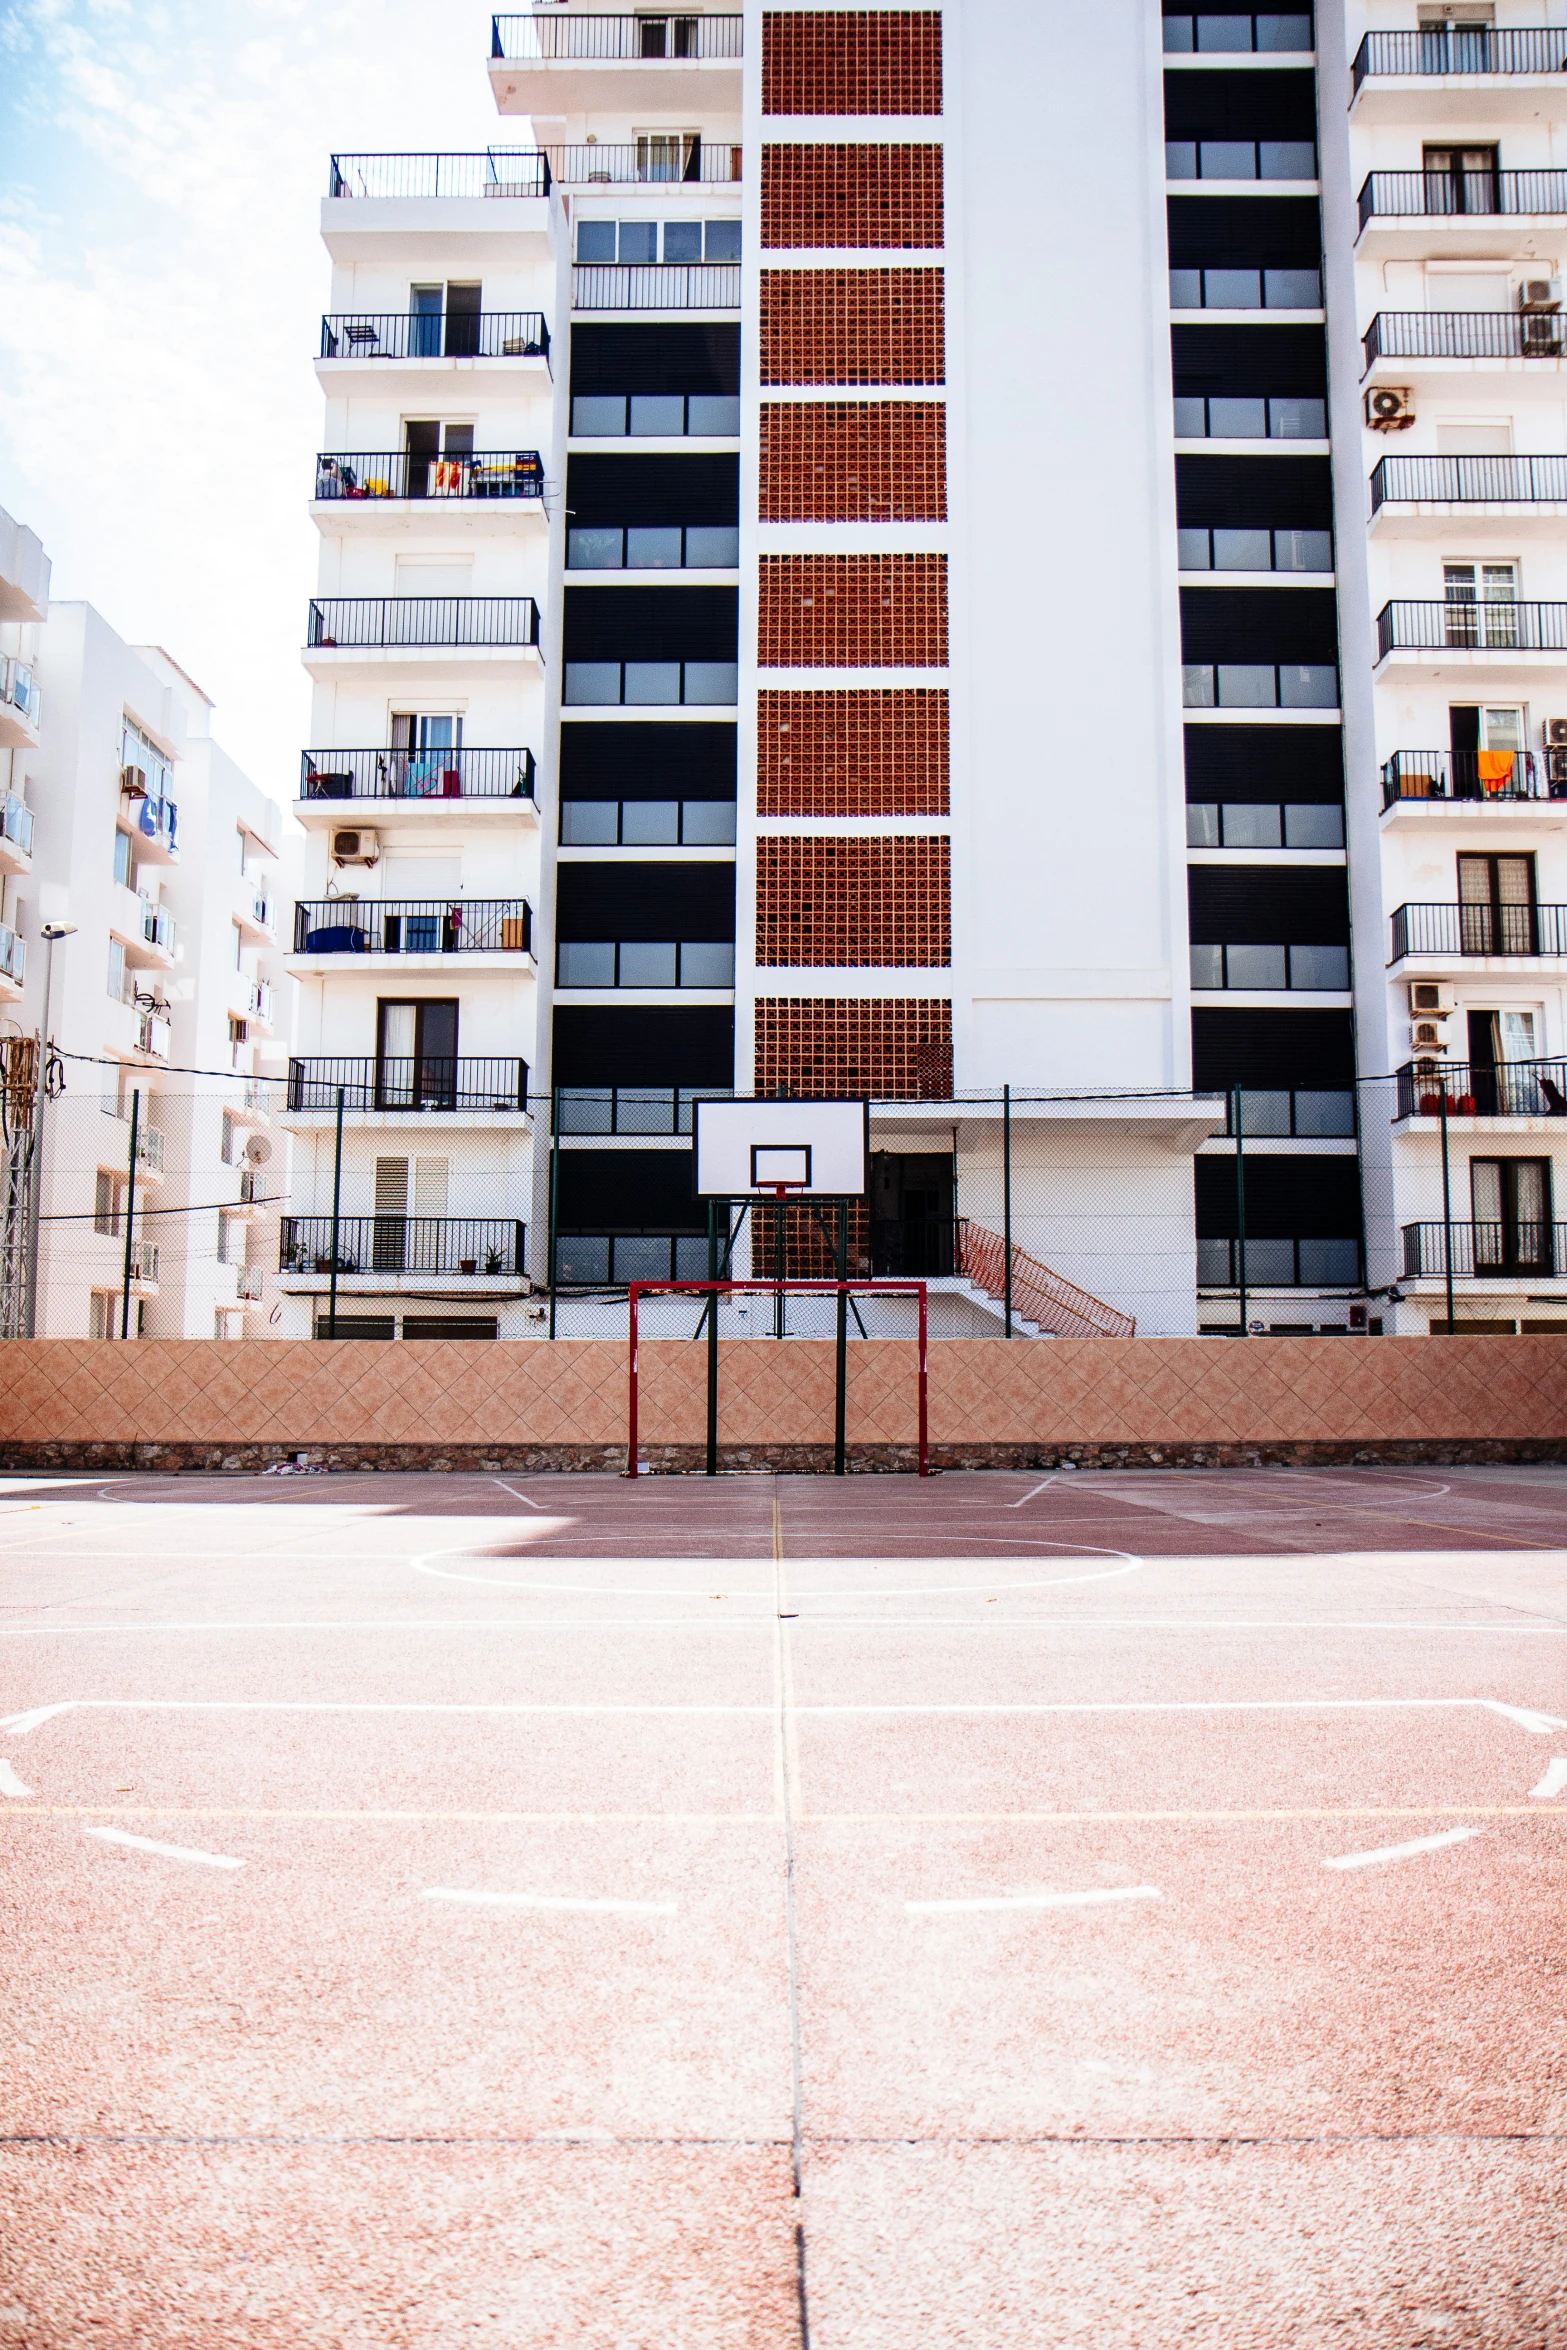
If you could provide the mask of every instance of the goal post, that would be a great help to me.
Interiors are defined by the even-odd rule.
[[[846,1475],[846,1397],[847,1383],[846,1314],[851,1295],[912,1296],[917,1304],[917,1456],[919,1477],[929,1475],[928,1412],[928,1284],[922,1280],[792,1280],[782,1284],[782,1293],[824,1295],[836,1298],[839,1341],[836,1349],[834,1475]],[[780,1285],[768,1280],[650,1280],[628,1284],[629,1343],[628,1364],[628,1449],[625,1476],[638,1477],[640,1301],[646,1296],[683,1295],[708,1299],[710,1305],[709,1352],[710,1373],[707,1390],[707,1474],[717,1474],[717,1339],[719,1302],[728,1294],[779,1295]]]

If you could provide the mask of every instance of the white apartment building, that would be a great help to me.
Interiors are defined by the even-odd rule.
[[[286,1056],[286,986],[275,927],[281,814],[211,739],[209,700],[162,648],[127,646],[89,604],[51,602],[36,540],[0,516],[0,594],[31,602],[8,664],[29,674],[28,705],[12,726],[3,862],[9,982],[0,1015],[20,1080],[37,1069],[25,1040],[47,1034],[56,1052],[41,1128],[36,1256],[10,1303],[17,1329],[41,1336],[231,1336],[268,1334],[279,1196],[288,1183],[284,1135],[272,1132],[264,1077],[271,1052]],[[11,1086],[7,1107],[14,1131],[31,1117],[27,1081]],[[5,545],[20,546],[28,563],[6,570]]]

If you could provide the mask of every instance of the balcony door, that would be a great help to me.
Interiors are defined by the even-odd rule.
[[[1495,145],[1453,146],[1428,146],[1424,148],[1425,209],[1428,214],[1493,213],[1499,210],[1498,151]]]
[[[1535,913],[1534,858],[1530,855],[1460,855],[1457,859],[1461,951],[1469,955],[1532,954],[1538,951]]]
[[[452,755],[461,750],[463,721],[460,713],[392,713],[390,720],[391,748],[386,779],[392,796],[459,797],[461,790],[460,761]]]
[[[1549,1160],[1529,1158],[1472,1159],[1471,1174],[1475,1272],[1483,1275],[1546,1274],[1554,1270]]]
[[[380,1109],[451,1109],[457,1106],[458,1002],[444,999],[383,1000],[379,1003],[376,1102]]]
[[[1517,565],[1512,562],[1453,562],[1444,563],[1445,642],[1455,649],[1510,649],[1518,646]]]
[[[1522,760],[1526,742],[1524,710],[1516,705],[1483,706],[1456,705],[1449,708],[1449,736],[1452,770],[1452,795],[1456,798],[1479,798],[1509,794],[1524,787]]]

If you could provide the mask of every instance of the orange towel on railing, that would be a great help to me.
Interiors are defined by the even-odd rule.
[[[1516,754],[1511,751],[1482,751],[1477,754],[1478,778],[1483,792],[1499,792],[1511,783]]]

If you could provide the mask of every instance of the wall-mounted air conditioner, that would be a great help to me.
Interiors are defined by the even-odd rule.
[[[378,862],[380,855],[379,835],[376,830],[368,828],[334,830],[331,837],[331,856],[338,865],[356,864],[372,865]]]
[[[1365,415],[1367,424],[1374,430],[1388,432],[1406,429],[1414,422],[1414,405],[1411,391],[1407,388],[1391,387],[1377,387],[1367,392],[1365,399]]]

